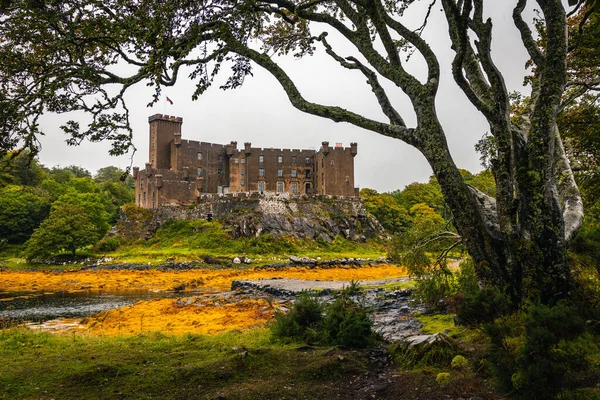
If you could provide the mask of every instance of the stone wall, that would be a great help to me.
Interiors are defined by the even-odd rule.
[[[384,230],[376,219],[367,214],[362,201],[358,198],[345,198],[333,196],[292,196],[285,193],[281,194],[267,193],[263,194],[255,193],[248,195],[241,194],[213,195],[201,196],[198,203],[193,206],[186,207],[174,204],[161,205],[154,212],[152,223],[154,230],[167,220],[213,219],[222,223],[224,227],[230,230],[233,237],[251,237],[263,234],[272,234],[276,236],[290,236],[300,238],[318,239],[330,242],[338,235],[353,241],[363,241],[368,238],[384,235]]]

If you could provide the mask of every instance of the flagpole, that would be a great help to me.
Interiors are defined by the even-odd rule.
[[[166,112],[166,107],[167,101],[165,96],[164,103],[164,115],[168,114]]]

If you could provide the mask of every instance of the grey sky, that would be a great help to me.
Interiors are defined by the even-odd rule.
[[[404,188],[406,184],[416,181],[426,181],[432,170],[418,151],[398,140],[384,137],[344,123],[338,123],[305,114],[293,108],[275,79],[259,67],[254,68],[254,77],[248,79],[241,89],[224,92],[216,85],[195,102],[190,99],[195,84],[182,78],[175,87],[165,89],[164,93],[174,101],[174,105],[165,105],[164,100],[150,109],[146,107],[154,91],[143,85],[131,89],[126,96],[134,132],[134,143],[137,148],[133,164],[142,167],[148,158],[147,117],[158,112],[184,117],[182,135],[186,139],[220,143],[236,140],[239,146],[248,141],[257,147],[296,148],[319,148],[321,141],[342,142],[346,147],[351,142],[358,141],[358,154],[355,160],[356,183],[360,188],[369,187],[381,192]],[[452,154],[458,166],[475,172],[480,170],[479,157],[474,150],[473,145],[489,129],[484,119],[471,105],[452,79],[450,65],[454,53],[450,48],[446,24],[439,4],[434,7],[424,36],[438,56],[442,69],[440,88],[437,100],[439,117],[445,129]],[[278,59],[308,100],[330,105],[337,105],[382,121],[385,120],[374,97],[360,72],[342,69],[317,45],[316,55],[298,60],[289,57]],[[66,119],[77,118],[84,122],[87,117],[46,115],[41,122],[47,135],[42,140],[41,162],[47,166],[76,164],[95,172],[98,168],[110,165],[125,167],[130,163],[129,156],[117,157],[108,156],[108,143],[84,143],[78,147],[66,147],[59,125]],[[486,2],[487,12],[494,22],[493,56],[499,68],[504,74],[509,90],[523,90],[524,65],[527,55],[520,41],[519,34],[512,22],[512,9],[516,1],[499,0]],[[409,125],[414,127],[414,116],[407,98],[391,85],[387,85],[389,96]],[[421,23],[428,3],[421,1],[405,17],[405,22],[416,29]],[[341,56],[357,55],[357,51],[347,46],[328,29],[330,43]],[[407,68],[418,77],[423,78],[425,73],[423,60],[414,55]],[[311,28],[316,35],[322,32],[324,27],[316,25]]]

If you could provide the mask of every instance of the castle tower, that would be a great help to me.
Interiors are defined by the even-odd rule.
[[[162,169],[170,169],[171,157],[171,144],[177,137],[180,141],[181,135],[181,127],[183,120],[181,117],[177,117],[160,114],[156,114],[149,117],[149,161],[153,168]]]

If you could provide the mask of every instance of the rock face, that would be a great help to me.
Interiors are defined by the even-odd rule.
[[[275,236],[289,236],[299,238],[308,238],[330,242],[338,235],[352,241],[363,241],[367,238],[383,235],[384,230],[375,218],[367,214],[360,198],[337,198],[333,196],[303,196],[291,197],[286,194],[267,193],[261,194],[255,193],[249,196],[238,194],[203,196],[194,207],[184,207],[176,205],[163,205],[154,211],[151,226],[155,229],[168,220],[214,219],[222,222],[234,238],[241,237],[254,237],[263,234],[271,234]]]

